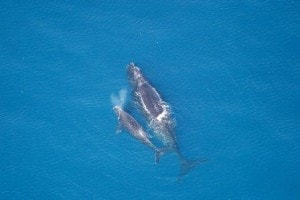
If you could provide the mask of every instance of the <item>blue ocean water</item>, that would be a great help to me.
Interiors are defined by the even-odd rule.
[[[231,199],[300,199],[300,137],[300,85],[299,34],[300,6],[298,1],[210,1],[175,1],[1,1],[0,6],[0,79],[0,199],[96,199],[103,200],[126,199]],[[172,107],[177,123],[176,133],[180,147],[187,157],[209,159],[186,176],[180,184],[176,181],[179,165],[177,157],[172,154],[164,156],[159,165],[154,165],[153,152],[126,134],[115,135],[117,121],[112,110],[111,94],[123,89],[130,90],[126,75],[125,67],[131,61],[135,62]],[[138,120],[145,124],[129,97],[126,108],[137,116]]]

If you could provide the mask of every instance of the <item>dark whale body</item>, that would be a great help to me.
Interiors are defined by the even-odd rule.
[[[166,102],[164,102],[155,88],[151,86],[149,82],[145,78],[141,72],[139,68],[132,63],[127,66],[128,76],[130,81],[133,87],[134,95],[137,103],[147,119],[151,127],[154,131],[157,137],[162,140],[164,144],[172,148],[176,148],[176,141],[175,136],[172,132],[173,119],[171,117],[171,112],[169,107]]]
[[[165,149],[161,149],[155,146],[150,140],[147,134],[142,127],[130,114],[125,111],[119,106],[114,106],[113,109],[118,118],[119,123],[119,127],[123,128],[124,129],[130,133],[133,137],[137,139],[141,142],[155,151],[155,163],[158,163],[160,159],[161,156],[165,153]],[[121,129],[119,129],[118,132],[121,132]]]
[[[178,178],[181,178],[189,172],[193,168],[204,160],[189,160],[185,158],[179,149],[173,129],[175,125],[174,120],[171,115],[171,111],[169,105],[164,101],[162,99],[160,95],[154,87],[147,80],[142,73],[139,67],[137,67],[134,63],[130,63],[127,67],[127,71],[129,80],[133,88],[133,92],[137,103],[139,107],[144,114],[148,122],[150,127],[154,130],[155,135],[161,140],[166,147],[170,149],[177,154],[181,162],[181,170]]]

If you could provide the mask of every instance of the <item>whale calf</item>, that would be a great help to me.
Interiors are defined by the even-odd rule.
[[[185,158],[179,149],[174,131],[175,123],[172,117],[170,107],[161,97],[157,91],[149,82],[144,76],[139,68],[134,63],[130,63],[127,67],[127,72],[129,80],[133,88],[133,92],[137,103],[139,107],[144,114],[148,122],[150,127],[154,130],[155,135],[161,140],[164,145],[173,151],[177,154],[181,162],[181,170],[179,174],[179,178],[181,178],[189,172],[193,168],[197,165],[204,160],[189,160]]]
[[[119,106],[114,106],[113,109],[115,113],[117,116],[119,122],[119,126],[127,131],[135,138],[142,142],[144,144],[149,147],[155,151],[155,163],[158,163],[161,157],[167,150],[167,148],[162,148],[162,149],[157,147],[150,141],[148,136],[146,132],[144,131],[142,127],[130,114],[125,111]],[[121,132],[120,128],[117,132]]]

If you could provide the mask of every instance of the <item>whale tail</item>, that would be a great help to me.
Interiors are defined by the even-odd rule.
[[[158,148],[156,149],[155,150],[155,164],[158,164],[159,163],[161,158],[164,154],[170,150],[169,148]]]
[[[208,161],[206,160],[201,159],[195,160],[193,160],[181,159],[181,167],[178,177],[178,181],[181,182],[182,178],[186,175],[193,169],[199,165],[199,164]]]

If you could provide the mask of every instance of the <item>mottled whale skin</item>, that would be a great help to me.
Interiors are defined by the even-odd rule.
[[[113,109],[115,113],[117,116],[119,122],[119,126],[124,129],[129,133],[135,138],[141,142],[155,151],[155,163],[158,163],[160,159],[161,156],[165,153],[166,149],[167,148],[161,149],[159,148],[154,145],[150,140],[147,134],[144,130],[142,126],[128,113],[125,111],[119,106],[114,106]],[[121,132],[121,130],[116,131],[119,132]]]
[[[132,84],[133,88],[134,95],[136,99],[137,103],[142,111],[145,115],[151,127],[154,131],[158,138],[161,139],[164,144],[168,146],[176,149],[176,142],[175,135],[171,133],[174,126],[174,121],[171,117],[171,113],[170,108],[167,103],[163,101],[156,89],[150,85],[150,84],[145,78],[142,73],[140,69],[131,62],[127,67],[128,76],[131,84]]]
[[[180,179],[201,162],[205,160],[189,160],[185,158],[179,149],[176,139],[175,134],[173,130],[175,125],[174,120],[171,115],[171,111],[169,105],[164,101],[162,99],[160,95],[157,91],[149,82],[144,76],[139,68],[134,63],[130,63],[127,67],[127,72],[129,80],[133,88],[133,92],[140,109],[145,115],[150,127],[154,130],[155,135],[161,140],[166,147],[175,152],[178,156],[181,162],[181,170],[178,178]]]

